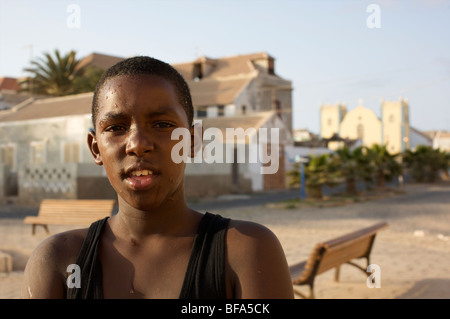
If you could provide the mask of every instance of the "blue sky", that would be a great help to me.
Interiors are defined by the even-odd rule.
[[[149,55],[170,63],[187,62],[203,55],[213,58],[265,51],[276,58],[276,73],[293,82],[294,128],[305,128],[318,133],[320,103],[329,104],[346,101],[349,111],[357,106],[360,99],[364,105],[380,116],[380,98],[395,100],[402,96],[409,99],[411,126],[421,130],[450,130],[450,0],[269,0],[235,0],[219,1],[195,0],[99,1],[64,0],[16,1],[0,0],[0,76],[21,76],[26,74],[23,70],[29,63],[31,57],[37,58],[44,52],[52,52],[57,49],[64,53],[74,49],[79,57],[95,52],[125,57],[135,55]],[[365,11],[372,2],[380,8],[380,28],[369,28],[366,21],[374,13]],[[80,28],[69,28],[67,21],[72,12],[66,12],[71,3],[80,8]]]

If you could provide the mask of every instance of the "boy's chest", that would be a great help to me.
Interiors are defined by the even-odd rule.
[[[192,240],[180,240],[171,245],[167,245],[159,247],[149,247],[146,249],[123,249],[123,247],[115,247],[111,245],[103,245],[99,256],[102,264],[103,298],[116,298],[120,299],[135,298],[168,298],[175,299],[179,297],[183,284],[191,253]]]

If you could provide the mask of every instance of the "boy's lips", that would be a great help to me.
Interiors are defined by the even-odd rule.
[[[155,179],[158,175],[153,169],[147,168],[131,168],[126,171],[124,179],[128,185],[135,190],[144,190],[150,187]]]

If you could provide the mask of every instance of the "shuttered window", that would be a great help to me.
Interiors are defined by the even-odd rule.
[[[1,161],[1,163],[10,167],[12,171],[16,171],[16,149],[15,145],[11,144],[8,144],[4,145],[0,145]]]
[[[80,147],[78,142],[74,142],[73,141],[69,142],[65,142],[63,148],[63,162],[66,163],[76,163],[80,162]]]
[[[41,141],[37,142],[31,142],[30,147],[31,159],[31,163],[34,164],[44,164],[46,161],[46,145],[44,141]]]

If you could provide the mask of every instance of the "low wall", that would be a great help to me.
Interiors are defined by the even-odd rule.
[[[106,176],[104,175],[103,168],[94,164],[79,164],[75,163],[55,164],[46,163],[41,165],[25,165],[19,169],[19,174],[18,178],[19,184],[19,191],[17,203],[28,205],[38,205],[44,198],[61,199],[116,199],[115,194]]]
[[[23,165],[19,170],[19,187],[18,202],[28,205],[38,204],[43,198],[62,199],[77,199],[76,183],[77,169],[77,164],[68,163],[64,164],[49,164],[47,163],[38,165],[32,164]]]

